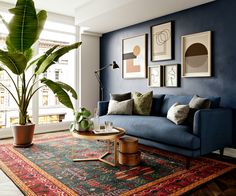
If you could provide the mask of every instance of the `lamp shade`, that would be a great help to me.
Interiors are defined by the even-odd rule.
[[[117,65],[116,61],[113,61],[112,65],[113,69],[115,69],[119,68],[118,63]]]

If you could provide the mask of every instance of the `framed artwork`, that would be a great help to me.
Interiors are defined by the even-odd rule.
[[[162,86],[163,76],[162,71],[163,67],[159,65],[157,66],[152,66],[148,67],[148,86],[151,87],[160,87]]]
[[[127,79],[130,78],[146,78],[146,64],[147,60],[146,55],[147,57],[146,46],[147,37],[145,33],[144,35],[142,35],[125,39],[122,42],[122,74],[123,78]]]
[[[211,75],[211,31],[207,31],[207,32],[198,33],[184,36],[181,37],[182,57],[182,77],[210,77]]]
[[[167,23],[156,25],[151,27],[151,61],[157,61],[168,60],[172,59],[172,22],[167,22]]]
[[[164,85],[167,87],[178,87],[179,85],[179,79],[178,79],[179,77],[178,64],[173,64],[175,65],[165,65],[164,68]]]

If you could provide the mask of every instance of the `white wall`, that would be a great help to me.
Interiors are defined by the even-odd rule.
[[[79,80],[80,78],[79,85],[79,99],[80,97],[79,103],[80,107],[85,107],[91,111],[93,113],[95,108],[97,107],[97,103],[99,99],[99,85],[94,73],[95,70],[99,69],[100,59],[100,34],[91,33],[87,32],[85,32],[80,35],[80,39],[82,43],[80,50],[80,56],[79,60],[80,64],[79,75],[80,75]]]

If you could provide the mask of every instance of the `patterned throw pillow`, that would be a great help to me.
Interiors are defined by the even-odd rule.
[[[129,100],[122,101],[120,102],[113,100],[111,100],[109,101],[108,112],[107,114],[109,115],[113,114],[114,115],[132,115],[133,107],[133,99],[129,99]]]
[[[110,94],[110,100],[121,101],[122,101],[126,100],[131,99],[131,92],[127,92],[129,93],[119,94]]]
[[[168,119],[178,125],[184,122],[188,116],[189,110],[189,106],[187,105],[181,105],[178,103],[174,103],[176,104],[172,105],[168,111],[167,115],[167,119]]]
[[[151,91],[144,94],[140,94],[142,93],[136,92],[132,93],[132,98],[134,99],[134,103],[133,114],[140,115],[150,115],[152,104],[153,92]]]

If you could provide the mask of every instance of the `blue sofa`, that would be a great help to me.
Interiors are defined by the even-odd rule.
[[[208,97],[211,101],[211,108],[199,110],[195,113],[194,118],[193,127],[186,125],[177,125],[166,118],[168,110],[175,102],[183,104],[188,104],[193,96],[167,95],[154,95],[153,100],[151,114],[150,116],[128,115],[107,115],[109,101],[102,101],[98,102],[98,107],[100,122],[103,123],[106,121],[112,121],[115,126],[124,128],[127,135],[134,136],[139,138],[139,143],[150,146],[177,153],[189,157],[197,157],[201,155],[204,155],[216,150],[222,150],[226,146],[232,144],[232,111],[229,109],[219,107],[220,103],[220,97]]]

